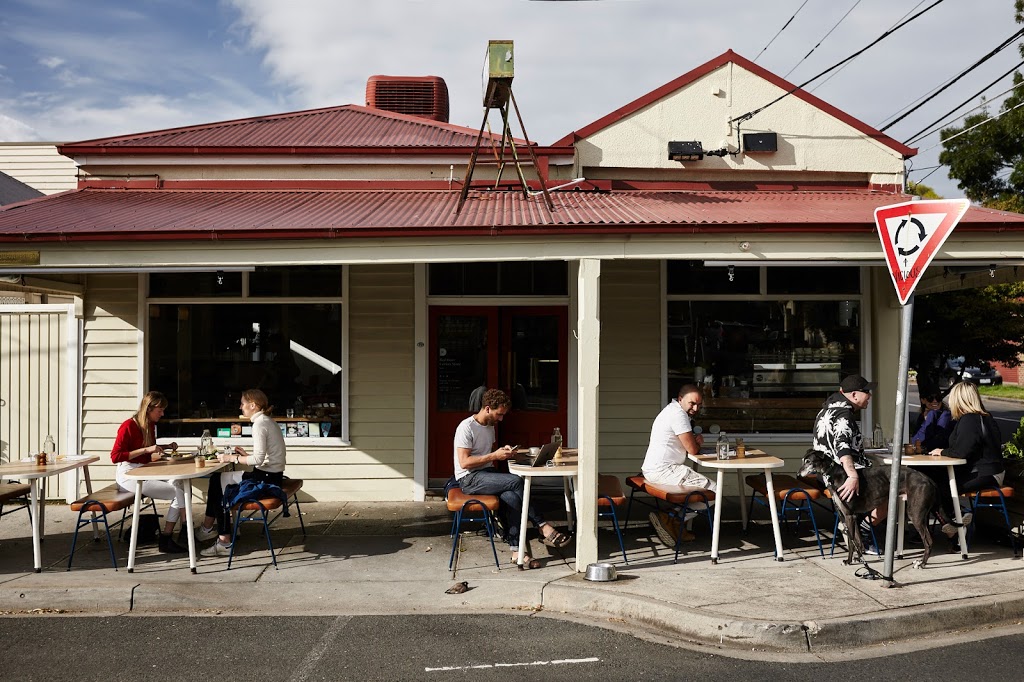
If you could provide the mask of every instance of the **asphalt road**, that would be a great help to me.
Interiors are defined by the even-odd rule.
[[[1006,442],[1016,430],[1024,413],[1024,405],[1016,401],[996,399],[982,396],[984,404],[998,424],[1001,432],[1002,442]],[[908,388],[907,402],[912,415],[916,415],[920,408],[917,386],[912,384]]]
[[[89,679],[186,680],[439,680],[582,680],[777,679],[793,680],[852,679],[990,680],[1010,678],[1024,651],[1024,631],[1019,626],[1008,635],[977,641],[941,644],[938,648],[908,652],[904,647],[879,647],[857,657],[833,656],[832,660],[751,653],[750,661],[723,655],[712,649],[682,649],[620,632],[541,617],[509,615],[444,616],[419,615],[380,617],[152,617],[124,616],[108,618],[35,616],[0,618],[0,674],[5,681]]]

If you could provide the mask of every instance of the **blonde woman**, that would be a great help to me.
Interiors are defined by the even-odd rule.
[[[227,485],[239,482],[244,479],[280,486],[283,482],[286,453],[285,443],[278,424],[271,418],[272,408],[265,393],[258,389],[249,389],[242,393],[240,407],[241,414],[252,422],[253,454],[249,454],[242,448],[236,446],[233,451],[218,456],[218,460],[255,467],[250,472],[235,471],[226,473],[216,472],[210,478],[207,500],[206,516],[203,523],[196,531],[197,539],[204,540],[218,536],[217,542],[201,551],[201,556],[209,557],[226,556],[230,554],[231,533],[230,520],[222,506],[223,492]]]
[[[948,398],[948,402],[952,417],[956,423],[949,437],[949,447],[931,449],[930,454],[966,459],[967,463],[954,468],[959,493],[974,492],[984,488],[1002,486],[1005,469],[1001,454],[1001,440],[999,430],[993,418],[985,409],[977,389],[972,383],[962,382],[953,386]],[[940,503],[945,514],[943,532],[951,538],[957,531],[952,521],[953,502],[944,472],[940,479],[936,479],[940,492]],[[970,525],[972,514],[964,514],[963,526]]]
[[[159,460],[163,453],[163,448],[155,443],[155,425],[161,419],[168,404],[166,397],[161,392],[149,391],[143,398],[136,414],[120,425],[111,452],[111,460],[117,465],[116,481],[123,490],[134,492],[136,488],[136,481],[127,478],[127,472],[148,462]],[[163,553],[182,553],[186,550],[174,542],[171,535],[185,505],[184,488],[181,481],[145,480],[142,489],[143,495],[156,499],[172,500],[165,518],[165,523],[159,539],[159,551]]]

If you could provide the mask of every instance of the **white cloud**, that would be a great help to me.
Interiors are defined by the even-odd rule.
[[[0,142],[11,142],[41,139],[34,129],[20,121],[0,113]]]
[[[39,60],[39,63],[44,66],[51,69],[55,69],[64,64],[65,60],[59,57],[53,56],[49,56],[43,58]]]

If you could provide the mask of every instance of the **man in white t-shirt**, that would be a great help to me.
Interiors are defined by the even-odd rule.
[[[657,416],[652,426],[650,441],[642,468],[643,475],[650,483],[708,489],[714,493],[716,484],[687,465],[687,455],[698,454],[703,443],[703,436],[693,433],[691,418],[699,412],[703,404],[702,392],[695,384],[686,384],[681,387],[677,398],[669,403]],[[660,540],[669,547],[675,547],[677,536],[684,540],[694,540],[693,534],[679,527],[677,518],[665,512],[651,512],[649,518]],[[690,510],[703,509],[707,505],[699,503],[689,503]]]
[[[514,459],[516,452],[512,446],[507,445],[492,451],[495,441],[494,426],[501,422],[510,409],[509,396],[499,389],[489,389],[483,393],[479,411],[462,421],[456,429],[454,440],[454,462],[455,476],[462,491],[468,495],[479,494],[498,495],[513,562],[518,563],[519,527],[523,504],[524,480],[515,474],[496,471],[492,463]],[[561,549],[571,542],[571,538],[557,530],[531,507],[527,511],[528,517],[540,531],[544,544]],[[538,568],[541,563],[527,555],[523,557],[522,569]]]

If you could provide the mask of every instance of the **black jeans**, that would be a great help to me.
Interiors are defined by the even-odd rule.
[[[945,522],[952,522],[955,518],[953,512],[953,502],[947,470],[943,467],[933,467],[929,466],[915,469],[930,477],[938,487],[938,493],[937,502],[943,513]],[[994,476],[988,475],[980,475],[971,472],[966,465],[954,467],[954,475],[957,485],[957,489],[960,494],[968,493],[991,487],[1000,487]]]
[[[221,471],[212,474],[209,479],[209,483],[205,516],[216,518],[218,534],[227,535],[231,530],[228,517],[222,505],[223,495],[223,488],[221,484]],[[242,476],[242,480],[251,480],[281,486],[284,478],[283,472],[268,472],[257,469],[244,472]]]

